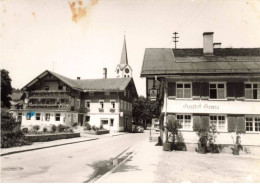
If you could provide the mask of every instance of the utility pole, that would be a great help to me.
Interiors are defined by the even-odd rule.
[[[177,37],[178,32],[177,34],[177,32],[172,33],[174,34],[174,37],[171,38],[175,39],[173,41],[175,44],[175,49],[176,47],[176,43],[178,42],[177,39],[178,38],[180,37]]]

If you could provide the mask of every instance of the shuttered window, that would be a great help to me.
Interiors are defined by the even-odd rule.
[[[228,116],[228,132],[235,132],[236,130],[236,125],[237,121],[236,120],[236,116]]]
[[[175,90],[176,86],[176,83],[174,82],[168,82],[168,96],[176,96],[175,92],[176,88]]]
[[[260,116],[254,116],[256,117],[250,116],[246,116],[245,123],[246,121],[246,125],[245,128],[246,126],[246,131],[249,132],[260,132]]]
[[[243,116],[238,116],[237,119],[237,131],[239,132],[243,132],[243,134],[246,130],[245,123],[245,117]]]
[[[260,99],[260,84],[258,83],[245,83],[245,98],[248,99]]]
[[[210,98],[213,99],[224,99],[225,97],[225,83],[210,83],[209,87],[210,93]]]
[[[201,120],[202,126],[204,129],[208,128],[209,124],[209,116],[201,116]]]
[[[177,83],[176,86],[176,93],[177,91],[176,96],[178,98],[191,98],[191,92],[192,94],[191,89],[191,83]]]

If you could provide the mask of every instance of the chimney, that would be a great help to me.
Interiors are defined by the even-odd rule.
[[[213,43],[213,48],[221,48],[221,43]]]
[[[203,35],[203,52],[205,56],[212,56],[213,54],[213,36],[214,32],[204,32]]]
[[[107,77],[107,68],[103,68],[103,78],[106,79]]]
[[[77,80],[80,80],[80,77],[77,77]]]

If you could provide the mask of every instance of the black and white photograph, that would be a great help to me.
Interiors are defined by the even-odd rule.
[[[1,72],[1,144],[0,183],[5,185],[9,183],[17,184],[26,183],[65,183],[112,184],[116,183],[145,184],[154,183],[158,184],[227,183],[260,183],[260,0],[1,0],[0,10],[1,14],[0,56]]]

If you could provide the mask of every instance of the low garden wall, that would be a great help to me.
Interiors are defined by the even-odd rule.
[[[34,135],[25,135],[25,139],[32,142],[39,142],[50,141],[62,139],[66,139],[71,138],[80,137],[80,133],[61,133],[59,134],[46,134],[38,135],[40,134]]]
[[[109,130],[100,130],[96,131],[92,130],[86,130],[85,133],[88,134],[97,135],[108,134],[109,132]]]

